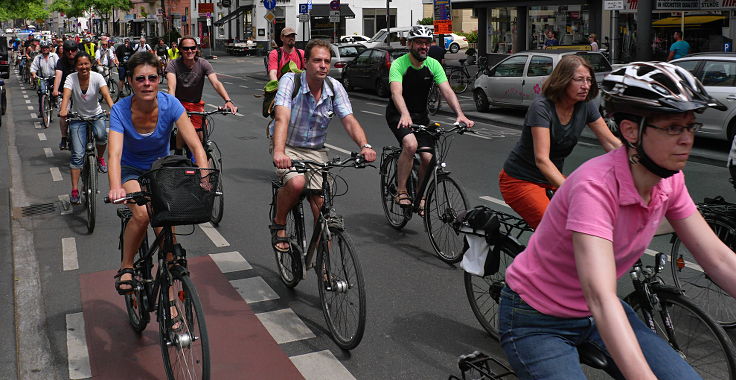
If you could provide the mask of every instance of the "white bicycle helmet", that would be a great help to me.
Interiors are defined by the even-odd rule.
[[[432,39],[433,37],[433,32],[429,27],[425,26],[414,26],[410,31],[407,38],[409,40],[411,40],[415,38],[427,38]]]
[[[725,106],[708,95],[700,81],[689,72],[681,67],[669,63],[659,62],[634,62],[607,75],[604,79],[601,86],[606,109],[609,113],[619,112],[641,116],[646,116],[656,113],[681,113],[690,111],[701,112],[710,107],[722,110],[727,110]]]

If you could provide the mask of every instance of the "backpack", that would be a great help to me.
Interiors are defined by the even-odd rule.
[[[263,103],[262,108],[262,115],[267,118],[275,119],[275,97],[278,90],[278,86],[274,89],[269,89],[268,83],[265,89],[264,87]],[[295,73],[294,87],[293,87],[291,99],[294,99],[299,92],[301,85],[301,81]],[[332,93],[330,101],[334,104],[334,97],[335,95],[334,86],[328,76],[325,80]]]
[[[303,55],[302,54],[299,49],[295,49],[299,58],[301,63],[299,68],[302,70],[305,68]],[[277,66],[280,64],[282,56],[282,48],[278,48],[277,51]],[[277,68],[277,72],[278,71],[282,68]]]

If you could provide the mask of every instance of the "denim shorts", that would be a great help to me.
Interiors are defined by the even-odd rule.
[[[148,171],[145,170],[125,165],[121,165],[121,185],[131,180],[136,180],[142,175]]]
[[[512,289],[505,287],[501,293],[499,313],[499,330],[502,347],[519,379],[526,380],[536,379],[555,380],[586,380],[581,367],[577,347],[584,343],[591,343],[607,355],[609,366],[603,370],[616,379],[625,379],[608,353],[592,317],[574,318],[562,318],[541,313],[529,305]],[[648,328],[625,301],[621,301],[622,305],[650,368],[659,379],[702,379],[673,349],[670,345]]]
[[[70,168],[75,169],[81,169],[84,164],[85,145],[87,140],[86,132],[87,134],[86,122],[75,121],[69,124],[69,134],[71,145],[71,153]],[[94,126],[93,130],[96,145],[107,145],[107,134],[105,120],[104,118],[100,118],[94,121]]]

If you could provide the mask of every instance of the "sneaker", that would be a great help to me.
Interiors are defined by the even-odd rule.
[[[61,137],[61,140],[59,144],[59,149],[62,150],[67,150],[68,148],[68,144],[67,137]]]
[[[82,203],[80,201],[79,191],[78,189],[74,189],[71,191],[70,198],[70,203],[73,204],[78,204]]]
[[[98,163],[98,168],[99,172],[103,173],[107,173],[108,172],[108,168],[106,163],[103,157],[100,157],[97,159]]]

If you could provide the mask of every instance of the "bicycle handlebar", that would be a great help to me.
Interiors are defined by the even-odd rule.
[[[73,112],[69,112],[66,117],[67,122],[72,121],[94,121],[99,119],[103,117],[107,117],[107,111],[104,111],[91,117],[82,117],[79,113]]]
[[[230,110],[220,107],[218,107],[218,108],[212,111],[187,111],[188,116],[209,116],[214,114],[218,114],[227,115],[233,114]]]
[[[149,201],[150,193],[142,191],[138,192],[127,193],[125,197],[119,199],[111,200],[107,196],[103,198],[104,203],[120,204],[125,202],[143,205]]]
[[[344,160],[340,160],[339,156],[334,157],[332,160],[323,163],[311,160],[292,160],[292,166],[295,168],[290,170],[291,172],[304,173],[310,170],[326,170],[328,171],[333,168],[343,168],[347,167],[364,168],[369,165],[362,154],[354,152],[350,152],[350,157]]]
[[[467,132],[473,133],[467,125],[468,124],[462,123],[463,122],[450,124],[436,122],[432,123],[428,126],[417,124],[412,124],[408,127],[411,128],[413,132],[424,132],[428,133],[432,135],[439,136],[456,132],[461,135]],[[442,128],[449,128],[450,129],[444,129]]]

